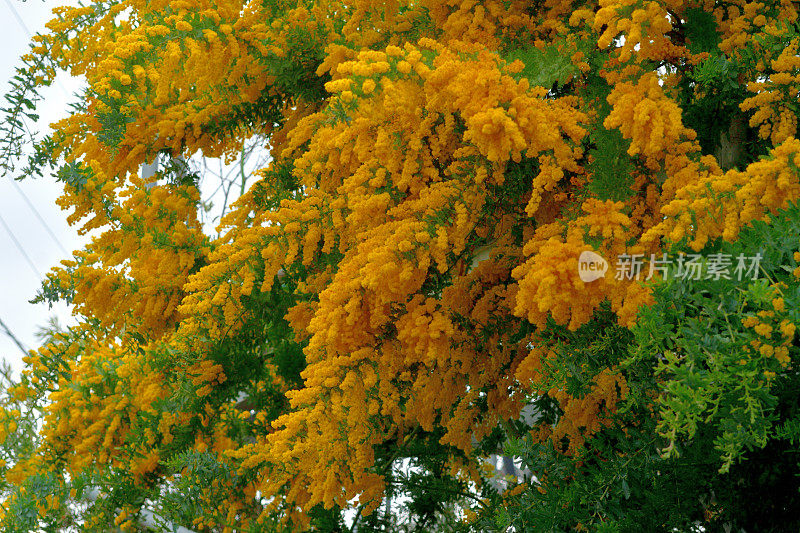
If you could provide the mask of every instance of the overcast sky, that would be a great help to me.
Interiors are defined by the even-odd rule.
[[[74,229],[65,224],[66,214],[54,204],[61,191],[60,185],[50,178],[26,179],[15,183],[10,175],[0,178],[0,318],[28,349],[38,345],[34,333],[55,314],[62,323],[69,323],[69,311],[63,304],[49,309],[46,304],[34,305],[27,302],[36,295],[41,278],[49,269],[67,256],[63,250],[71,251],[82,246],[82,240]],[[73,2],[0,0],[0,92],[6,94],[9,88],[8,82],[19,63],[18,58],[27,51],[30,38],[28,32],[43,32],[45,23],[51,19],[51,8]],[[47,90],[39,111],[41,117],[40,128],[60,118],[72,93],[79,87],[79,82],[61,77],[58,83]],[[0,326],[0,355],[19,370],[23,354]]]

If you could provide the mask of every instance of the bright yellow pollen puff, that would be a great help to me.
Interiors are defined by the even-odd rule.
[[[376,87],[375,81],[371,79],[368,79],[363,82],[361,87],[362,91],[366,94],[370,94]]]

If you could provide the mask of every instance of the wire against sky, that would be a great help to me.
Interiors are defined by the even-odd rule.
[[[43,277],[34,263],[12,231],[2,216],[0,214],[0,225],[2,225],[20,252],[26,260],[29,265],[36,275],[38,280],[42,280]]]
[[[7,335],[16,345],[25,356],[29,355],[27,351],[24,346],[21,342],[13,333],[4,321],[0,317],[0,327],[4,330]]]
[[[33,203],[29,199],[25,192],[19,185],[16,180],[11,180],[17,190],[43,226],[49,235],[64,254],[70,255],[61,242],[52,230]]]
[[[21,17],[16,8],[10,0],[5,0],[5,2],[8,6],[15,18],[22,28],[30,37],[31,33],[24,21]]]

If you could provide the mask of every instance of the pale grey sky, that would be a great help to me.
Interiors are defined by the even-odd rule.
[[[53,178],[25,179],[14,183],[10,176],[0,178],[0,287],[0,318],[28,349],[38,345],[34,333],[54,314],[64,323],[69,323],[69,313],[66,306],[58,305],[49,310],[46,304],[34,305],[27,302],[36,294],[42,276],[53,266],[66,257],[62,248],[71,251],[80,247],[83,240],[66,223],[66,214],[56,206],[55,201],[62,190]],[[0,93],[5,94],[9,88],[8,81],[14,73],[19,57],[27,51],[30,38],[26,29],[32,33],[43,32],[45,23],[50,20],[52,8],[74,2],[44,2],[40,0],[0,0]],[[61,117],[69,100],[68,96],[80,86],[78,81],[65,78],[46,91],[39,112],[41,129]],[[11,362],[16,370],[20,370],[22,353],[0,326],[0,356]],[[35,208],[39,215],[28,205],[27,199]]]

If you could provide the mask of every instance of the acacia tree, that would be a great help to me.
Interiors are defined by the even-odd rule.
[[[800,147],[797,135],[800,30],[796,3],[670,0],[397,2],[101,0],[82,7],[56,9],[48,33],[38,36],[9,96],[2,142],[6,169],[25,149],[24,119],[36,106],[36,88],[49,84],[60,69],[85,78],[86,88],[71,115],[33,143],[26,174],[52,170],[65,187],[59,203],[92,242],[50,272],[38,298],[72,302],[80,325],[60,333],[28,358],[20,382],[8,388],[2,413],[4,530],[141,528],[155,510],[157,527],[217,531],[457,529],[535,531],[797,530],[798,348]],[[157,156],[233,158],[253,136],[264,139],[272,157],[223,220],[220,238],[205,236],[198,221],[197,177],[167,166],[154,186],[138,177],[139,166]],[[490,485],[480,458],[501,452],[520,457],[529,476]],[[611,261],[608,275],[587,283],[579,276],[579,258],[587,250]],[[636,273],[635,258],[660,268]],[[524,406],[533,405],[534,417],[519,419]]]

